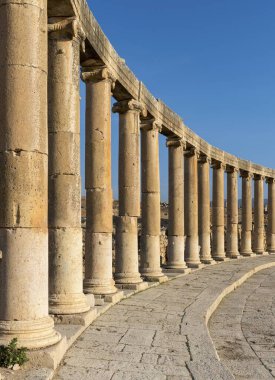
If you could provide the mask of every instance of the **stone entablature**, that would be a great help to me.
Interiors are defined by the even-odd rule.
[[[178,137],[185,139],[188,144],[194,147],[203,154],[207,155],[213,159],[221,160],[226,164],[244,170],[270,178],[275,178],[275,170],[239,158],[233,155],[223,151],[213,146],[201,138],[185,125],[181,117],[174,112],[166,105],[161,100],[157,99],[151,94],[143,83],[137,79],[133,72],[129,69],[124,60],[119,56],[102,30],[91,11],[86,0],[65,0],[59,1],[53,0],[49,0],[49,16],[61,16],[63,10],[66,10],[66,14],[71,17],[75,16],[79,21],[82,28],[86,36],[86,48],[87,52],[91,52],[91,47],[102,61],[114,75],[117,81],[113,94],[117,100],[128,99],[130,94],[132,99],[137,100],[144,104],[150,116],[160,121],[162,128],[162,133],[168,136],[172,134]]]

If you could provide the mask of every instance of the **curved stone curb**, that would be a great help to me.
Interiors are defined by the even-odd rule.
[[[191,306],[186,309],[186,313],[182,323],[182,331],[186,331],[191,360],[186,364],[193,378],[197,380],[225,380],[234,379],[234,377],[226,366],[221,363],[214,345],[209,333],[207,325],[210,318],[219,305],[223,298],[232,292],[237,288],[242,285],[245,281],[256,273],[265,269],[275,266],[275,262],[269,262],[255,267],[244,274],[236,272],[235,277],[239,277],[232,283],[225,282],[226,287],[220,293],[220,288],[215,287],[214,285],[201,293],[197,300]]]

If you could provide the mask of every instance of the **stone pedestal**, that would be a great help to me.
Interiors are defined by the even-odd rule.
[[[267,241],[267,249],[270,255],[271,254],[275,254],[275,179],[273,178],[269,178],[267,179],[268,187],[268,220]]]
[[[99,295],[105,295],[117,292],[112,275],[112,243],[113,221],[113,206],[111,176],[111,93],[114,82],[114,78],[107,68],[92,61],[86,61],[82,66],[82,78],[86,84],[86,138],[85,161],[86,212],[85,267],[84,292]]]
[[[197,268],[201,264],[200,259],[199,253],[198,224],[198,164],[197,166],[198,153],[195,148],[191,148],[191,149],[185,152],[185,162],[184,171],[185,175],[184,180],[185,184],[184,209],[185,207],[184,220],[186,241],[185,242],[185,258],[188,268]]]
[[[242,256],[249,256],[253,255],[252,248],[252,206],[251,183],[252,174],[246,171],[241,171],[242,183],[242,223],[241,246],[241,252],[240,252]]]
[[[238,169],[233,167],[227,167],[227,236],[227,243],[226,256],[229,258],[239,258],[238,237]]]
[[[207,156],[201,155],[198,161],[198,219],[200,255],[200,261],[204,264],[211,264],[214,262],[211,256],[210,231],[210,160]]]
[[[254,224],[253,247],[253,251],[257,254],[265,254],[264,239],[264,177],[259,175],[254,175]]]
[[[224,177],[225,165],[220,162],[214,162],[213,167],[213,192],[212,215],[212,231],[213,241],[212,256],[214,260],[219,261],[224,261],[226,256],[225,256],[224,233],[225,233],[224,228]]]
[[[117,220],[116,233],[116,258],[115,279],[116,283],[124,286],[133,284],[137,284],[142,282],[139,271],[138,264],[138,238],[137,219],[140,214],[140,114],[146,115],[143,106],[138,102],[134,100],[129,100],[116,103],[113,107],[113,112],[119,112],[119,216]]]
[[[160,267],[160,190],[159,167],[159,131],[161,130],[161,126],[153,119],[145,120],[141,123],[141,148],[142,176],[142,230],[141,243],[140,266],[140,271],[145,280],[150,281],[159,281],[164,276]]]
[[[0,220],[0,240],[1,262],[0,285],[0,345],[7,345],[13,338],[17,338],[19,346],[24,346],[30,349],[44,347],[57,343],[61,337],[54,329],[53,319],[48,315],[48,233],[47,229],[48,207],[48,155],[47,132],[47,9],[46,1],[34,0],[26,3],[6,1],[0,4],[0,76],[1,80],[0,93],[0,117],[1,123],[0,136],[0,168],[1,172],[0,189],[1,197]]]
[[[184,170],[183,147],[183,143],[180,139],[171,137],[167,141],[167,146],[169,150],[169,213],[168,236],[168,261],[166,267],[167,269],[171,269],[183,271],[187,268],[184,257],[185,242],[184,233]]]
[[[51,19],[49,26],[49,65],[48,88],[49,104],[48,108],[49,120],[48,130],[49,134],[49,261],[50,275],[49,290],[50,312],[54,314],[70,314],[86,312],[89,308],[83,290],[83,274],[81,214],[81,189],[80,166],[80,116],[79,79],[80,45],[83,39],[83,33],[75,20],[71,19],[57,20]]]

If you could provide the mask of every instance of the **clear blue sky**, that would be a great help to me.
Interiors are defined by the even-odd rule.
[[[105,33],[115,48],[139,79],[143,81],[156,98],[160,98],[182,117],[186,125],[212,144],[233,154],[275,168],[275,0],[141,0],[137,1],[121,0],[88,0],[90,7]],[[161,170],[161,191],[163,200],[167,200],[168,178],[168,160],[165,139],[161,137],[160,144]],[[118,136],[117,117],[113,121],[113,187],[115,199],[117,196],[117,185]],[[83,130],[85,92],[82,84],[82,132]]]

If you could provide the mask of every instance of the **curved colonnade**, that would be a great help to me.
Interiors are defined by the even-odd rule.
[[[0,89],[0,119],[3,124],[0,163],[3,174],[0,183],[4,204],[0,211],[0,246],[2,253],[0,269],[0,343],[7,343],[15,335],[27,348],[38,348],[56,343],[60,338],[49,315],[68,315],[82,313],[90,309],[90,305],[85,294],[93,295],[99,299],[119,293],[119,289],[145,289],[147,281],[165,281],[165,276],[160,266],[160,196],[158,137],[160,132],[166,136],[169,153],[169,213],[167,269],[183,271],[230,258],[275,252],[275,171],[238,158],[210,145],[185,126],[181,118],[168,108],[162,101],[155,99],[119,57],[103,33],[84,0],[68,0],[56,1],[26,0],[23,8],[19,1],[0,1],[0,43],[3,53],[0,58],[0,76],[2,85]],[[80,66],[82,79],[86,84],[86,172],[85,181],[87,209],[85,271],[84,286],[82,279],[82,258],[80,148],[79,96]],[[112,111],[119,114],[119,213],[116,231],[116,255],[114,276],[112,272],[112,250],[113,212],[111,178],[111,96],[117,99]],[[264,246],[264,180],[268,181],[269,193],[268,245]],[[242,178],[242,228],[240,253],[238,241],[238,173]],[[140,266],[138,259],[138,218],[140,214],[140,197],[142,201],[142,228]],[[210,167],[213,171],[212,238],[210,228]],[[224,176],[227,172],[227,228],[225,253],[225,233]],[[254,183],[254,229],[252,237],[252,179]],[[142,175],[140,179],[140,160]]]

